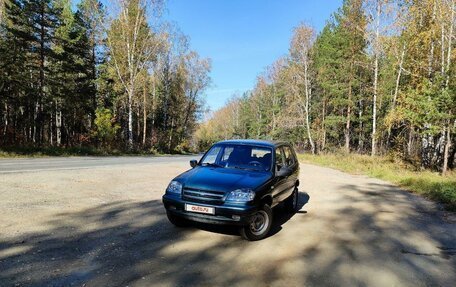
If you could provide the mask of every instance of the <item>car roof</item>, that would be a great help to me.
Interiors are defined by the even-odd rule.
[[[289,145],[287,144],[289,143],[282,141],[260,140],[254,139],[253,139],[237,139],[233,140],[226,140],[217,142],[216,144],[231,144],[248,145],[252,145],[270,147],[276,147],[285,144]]]

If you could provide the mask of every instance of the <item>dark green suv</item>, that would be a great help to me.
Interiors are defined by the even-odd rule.
[[[285,142],[278,142],[254,140],[229,140],[216,143],[206,152],[199,162],[195,160],[189,161],[192,168],[173,179],[167,188],[163,200],[170,222],[177,226],[184,226],[188,220],[209,223],[239,225],[242,237],[249,240],[258,240],[267,236],[272,224],[272,208],[283,202],[288,212],[295,212],[298,204],[299,166],[295,153],[291,145]]]

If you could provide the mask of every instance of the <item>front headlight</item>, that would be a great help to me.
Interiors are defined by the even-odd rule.
[[[227,201],[242,202],[247,202],[253,200],[255,196],[255,192],[249,189],[238,189],[233,191],[232,191],[228,194],[226,199]]]
[[[171,181],[166,190],[167,193],[181,195],[182,189],[182,184],[176,181]]]

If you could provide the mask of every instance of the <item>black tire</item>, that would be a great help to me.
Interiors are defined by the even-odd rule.
[[[179,227],[184,227],[188,226],[188,221],[185,219],[177,216],[168,211],[167,210],[167,215],[168,219],[174,226]]]
[[[292,194],[285,200],[284,205],[286,211],[291,213],[295,213],[297,210],[298,206],[299,194],[298,189],[299,188],[295,187]]]
[[[265,205],[253,215],[252,214],[251,221],[248,225],[244,226],[240,229],[240,233],[243,238],[247,240],[252,241],[260,240],[266,237],[270,230],[272,223],[273,218],[272,213],[272,209],[267,205]]]

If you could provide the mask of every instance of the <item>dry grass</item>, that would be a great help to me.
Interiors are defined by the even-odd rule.
[[[299,157],[301,161],[333,168],[354,174],[361,174],[377,178],[388,181],[414,193],[420,194],[430,199],[444,204],[447,210],[456,211],[456,174],[454,171],[445,176],[443,176],[436,172],[428,171],[419,171],[399,160],[396,160],[385,157],[373,157],[364,155],[348,154],[331,154],[317,155],[301,154]]]

